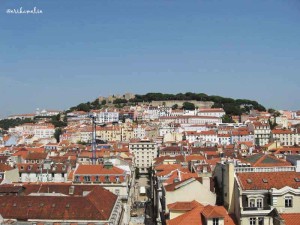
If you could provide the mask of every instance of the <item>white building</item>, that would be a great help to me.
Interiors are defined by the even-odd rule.
[[[276,129],[271,131],[271,136],[274,141],[279,141],[282,145],[287,146],[292,146],[296,144],[297,146],[300,142],[300,134],[287,129]]]
[[[55,131],[55,127],[52,125],[46,124],[44,125],[36,125],[34,128],[34,136],[39,139],[42,138],[52,138],[54,135]]]
[[[68,167],[67,165],[59,164],[54,165],[46,164],[38,164],[27,163],[23,164],[18,164],[18,168],[20,177],[20,182],[65,182],[67,181],[68,173]]]
[[[97,122],[102,123],[118,122],[119,120],[119,112],[115,111],[117,110],[112,111],[108,111],[107,109],[104,111],[102,111],[98,113],[97,118]]]
[[[134,162],[136,167],[140,169],[138,170],[142,173],[147,173],[148,171],[146,170],[152,166],[153,159],[157,157],[158,153],[157,144],[148,140],[141,140],[141,141],[129,143],[129,149],[130,153],[134,154]]]
[[[253,132],[253,133],[255,137],[255,145],[259,146],[263,146],[269,143],[270,137],[271,132],[270,127],[268,123],[255,122],[248,124],[249,130],[249,131]]]
[[[146,134],[146,126],[144,125],[138,125],[138,126],[133,128],[134,139],[135,138],[141,139],[145,138]]]
[[[201,116],[206,116],[217,117],[221,118],[222,117],[226,114],[224,110],[222,109],[224,108],[212,108],[208,109],[200,109],[198,110],[198,114],[196,115]]]

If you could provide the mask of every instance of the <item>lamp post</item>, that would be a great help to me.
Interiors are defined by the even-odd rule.
[[[96,163],[96,159],[97,161],[96,156],[96,115],[94,114],[89,114],[89,118],[93,119],[92,120],[92,141],[91,145],[92,149],[92,164],[95,165]]]
[[[96,146],[97,148],[96,139],[96,125],[99,125],[103,127],[107,125],[104,123],[97,123],[96,121],[97,115],[95,113],[91,113],[87,116],[92,119],[92,141],[91,145],[92,149],[92,164],[95,165],[96,165],[97,160],[96,153]]]

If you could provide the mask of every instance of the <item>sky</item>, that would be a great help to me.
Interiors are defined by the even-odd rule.
[[[268,108],[298,110],[300,106],[300,0],[294,0],[118,0],[0,0],[0,118],[12,114],[34,112],[36,108],[45,109],[65,109],[83,102],[92,101],[97,97],[128,92],[140,94],[151,92],[173,93],[192,92],[255,100]],[[7,9],[21,9],[34,9],[43,10],[41,14],[7,14]]]

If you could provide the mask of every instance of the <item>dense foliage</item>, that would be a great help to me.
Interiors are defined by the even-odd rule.
[[[94,100],[96,101],[84,103],[80,103],[79,105],[72,107],[68,110],[67,109],[67,114],[68,112],[77,111],[82,111],[89,112],[90,110],[94,110],[101,109],[104,102],[105,105],[106,103],[105,99],[100,105],[99,99]]]
[[[192,109],[194,108],[189,101],[195,100],[196,101],[210,101],[214,102],[212,108],[223,108],[228,115],[240,115],[243,113],[248,113],[251,109],[255,109],[261,111],[266,111],[265,107],[260,104],[256,101],[245,99],[238,99],[228,98],[220,96],[212,95],[211,96],[203,93],[196,93],[189,92],[185,93],[172,94],[154,93],[148,93],[144,95],[137,95],[132,99],[128,101],[124,99],[116,99],[112,102],[115,106],[119,108],[125,105],[142,102],[149,103],[153,101],[181,100],[190,103],[182,108],[188,109]],[[70,112],[76,110],[83,111],[87,112],[91,110],[100,109],[107,104],[106,100],[102,100],[101,104],[97,98],[96,100],[92,102],[82,103],[74,107],[72,107],[66,112]],[[176,103],[172,108],[176,109],[178,106]]]
[[[261,111],[266,111],[265,107],[258,103],[258,102],[246,99],[235,99],[218,96],[214,95],[210,96],[203,93],[196,93],[188,92],[186,93],[172,94],[152,93],[148,93],[144,95],[135,95],[135,98],[128,101],[133,102],[148,102],[155,101],[178,100],[182,100],[187,101],[191,100],[202,101],[210,101],[214,102],[213,108],[224,108],[226,114],[233,115],[240,115],[244,112],[249,112],[252,108]]]
[[[27,118],[23,120],[18,118],[16,119],[8,119],[0,120],[0,127],[4,130],[8,130],[10,128],[15,127],[21,125],[25,123],[34,123],[34,121],[28,118]]]

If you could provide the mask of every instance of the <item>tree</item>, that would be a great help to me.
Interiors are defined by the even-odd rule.
[[[34,121],[33,120],[28,118],[24,119],[16,118],[18,119],[8,119],[0,120],[0,128],[2,128],[4,130],[8,130],[10,128],[21,125],[25,123],[34,123]]]
[[[61,128],[57,128],[58,129],[55,129],[54,137],[56,140],[58,144],[60,141],[60,136],[62,133],[62,129]]]
[[[107,101],[106,100],[102,100],[101,105],[106,105]]]
[[[178,104],[174,104],[172,107],[173,110],[178,109]]]
[[[83,145],[87,145],[89,143],[82,141],[77,141],[77,144]]]
[[[113,101],[113,104],[118,104],[125,103],[129,102],[125,99],[118,99],[120,98],[116,99]]]
[[[67,126],[67,122],[64,121],[60,121],[60,116],[59,114],[56,116],[52,116],[51,119],[51,123],[56,127],[63,127]]]
[[[91,103],[90,105],[92,109],[97,110],[95,109],[100,109],[101,107],[100,103],[98,98],[92,102]]]
[[[234,123],[234,122],[231,116],[227,115],[226,113],[222,118],[222,123]]]
[[[268,113],[273,114],[276,110],[272,108],[269,108],[268,111]]]
[[[183,105],[183,109],[188,110],[195,110],[195,105],[192,103],[188,102],[184,102]]]
[[[276,118],[274,118],[274,122],[272,122],[269,118],[268,121],[271,131],[272,130],[278,125],[276,122]]]
[[[82,111],[89,112],[90,110],[90,108],[88,104],[86,103],[82,103],[80,104],[76,107],[78,111]]]

